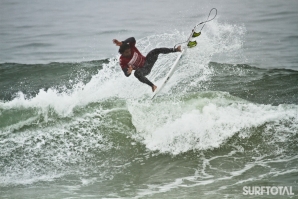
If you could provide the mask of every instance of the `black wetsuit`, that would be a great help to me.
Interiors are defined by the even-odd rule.
[[[154,65],[158,58],[158,55],[161,54],[166,54],[175,52],[177,51],[172,48],[157,48],[152,50],[147,54],[145,63],[143,67],[141,68],[136,69],[135,73],[134,74],[137,79],[142,82],[152,87],[154,84],[145,77],[146,76],[150,73]]]

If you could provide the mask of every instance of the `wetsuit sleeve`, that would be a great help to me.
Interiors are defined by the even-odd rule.
[[[127,61],[120,58],[119,62],[120,62],[121,69],[122,69],[126,77],[129,77],[131,75],[127,73],[128,70],[127,63],[128,65]]]
[[[126,77],[129,77],[131,74],[132,73],[128,74],[128,72],[127,74],[128,68],[122,68],[123,71]]]
[[[133,37],[131,37],[121,42],[128,43],[129,43],[130,46],[135,46],[136,42],[135,38]]]

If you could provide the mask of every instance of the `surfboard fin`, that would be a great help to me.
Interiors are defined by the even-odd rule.
[[[187,45],[189,48],[195,47],[197,44],[197,42],[195,41],[189,41]]]
[[[194,32],[192,36],[193,38],[196,37],[200,36],[201,34],[201,32],[196,33],[198,32]]]

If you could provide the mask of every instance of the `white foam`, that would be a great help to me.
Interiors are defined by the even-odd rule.
[[[28,99],[21,91],[16,98],[8,102],[0,102],[0,109],[36,108],[46,119],[50,110],[54,110],[59,116],[72,118],[74,109],[78,107],[84,107],[89,103],[102,101],[107,99],[120,98],[126,100],[128,109],[132,117],[132,121],[137,132],[133,137],[136,141],[144,144],[149,151],[156,151],[163,153],[178,154],[192,150],[205,150],[219,147],[238,132],[241,137],[250,136],[249,132],[245,130],[269,123],[278,124],[280,132],[288,128],[279,121],[289,121],[293,123],[290,132],[297,132],[297,105],[284,105],[276,106],[255,104],[235,98],[227,93],[215,92],[198,92],[193,94],[188,91],[197,91],[205,87],[204,83],[210,79],[214,71],[207,66],[213,57],[220,57],[222,61],[238,61],[243,58],[238,52],[242,47],[245,28],[227,24],[223,24],[213,21],[206,26],[203,33],[198,39],[198,47],[189,50],[182,59],[177,70],[165,88],[163,93],[170,93],[172,97],[161,97],[155,101],[146,100],[151,93],[151,89],[146,85],[140,83],[133,75],[128,78],[124,76],[116,59],[112,58],[108,64],[104,64],[102,69],[87,84],[79,83],[74,85],[72,89],[60,92],[52,87],[46,91],[41,89],[37,95]],[[0,176],[1,181],[7,184],[27,184],[42,180],[48,181],[60,176],[67,174],[66,170],[52,174],[52,171],[65,165],[83,161],[84,155],[88,156],[88,146],[100,150],[107,150],[113,147],[111,143],[106,143],[101,134],[94,134],[91,129],[103,125],[104,121],[96,121],[92,115],[98,113],[95,109],[89,119],[87,115],[76,118],[68,124],[59,124],[45,128],[25,130],[21,135],[8,139],[16,144],[15,148],[23,145],[28,142],[27,150],[32,151],[31,156],[13,160],[17,165],[13,168],[5,168],[6,173]],[[168,46],[172,47],[174,43],[182,41],[188,36],[188,32],[184,33],[177,31],[171,34],[163,34],[150,36],[137,41],[137,45],[144,55],[156,47]],[[189,180],[197,183],[193,185],[213,183],[213,179],[205,173],[206,180],[196,181],[194,176],[179,178],[171,182],[140,191],[139,196],[152,194],[156,188],[158,192],[165,192],[179,186],[184,186],[183,180]],[[175,54],[161,55],[148,78],[154,82],[159,83],[168,71],[171,64],[175,58]],[[54,136],[58,137],[69,131],[70,127],[75,127],[77,131],[71,136],[71,140],[61,139],[62,144],[53,151],[44,151],[42,147],[44,142],[30,145],[32,140],[37,139],[43,140],[45,135],[47,141],[57,141]],[[46,175],[34,171],[42,169],[34,155],[42,154],[52,164],[43,171]],[[31,119],[11,126],[12,130],[21,128],[35,119]],[[81,179],[81,184],[86,186],[100,179]],[[24,158],[34,162],[24,171],[22,165]],[[233,172],[235,176],[239,175],[252,167],[244,167],[244,169]],[[9,154],[14,148],[7,147],[3,153]],[[285,139],[285,135],[279,134],[280,139]],[[76,151],[71,153],[71,147],[75,147]],[[221,179],[233,178],[233,175]],[[81,137],[80,133],[89,134]],[[73,145],[81,141],[81,145]],[[104,111],[98,111],[104,115]]]
[[[18,93],[17,97],[10,101],[6,102],[0,102],[0,108],[4,109],[21,108],[39,108],[46,115],[50,107],[61,117],[66,117],[71,116],[75,107],[85,106],[90,103],[100,101],[109,98],[118,97],[128,99],[141,99],[151,95],[151,88],[146,85],[141,83],[135,78],[133,74],[129,78],[125,77],[119,65],[118,54],[115,58],[111,58],[108,64],[104,64],[102,69],[85,85],[80,82],[74,85],[72,89],[61,92],[53,88],[46,90],[41,89],[35,97],[28,98],[21,92]],[[182,59],[177,71],[167,85],[164,91],[171,94],[172,87],[176,89],[175,92],[182,92],[204,86],[203,82],[209,79],[213,72],[208,66],[208,64],[214,54],[230,52],[237,52],[241,46],[242,41],[241,38],[242,34],[240,30],[244,28],[226,24],[220,24],[215,20],[207,25],[204,29],[204,34],[198,38],[198,47],[189,50],[187,54]],[[137,41],[137,46],[141,52],[145,55],[152,49],[158,47],[172,47],[176,43],[183,41],[188,37],[189,31],[185,33],[177,31],[173,33],[166,33],[147,37]],[[171,54],[161,55],[148,78],[157,84],[157,86],[166,73],[170,70],[169,65],[170,67],[176,57],[175,53]],[[179,87],[180,84],[184,84],[183,86]]]
[[[26,129],[19,132],[9,134],[1,143],[2,147],[1,155],[5,158],[10,157],[9,163],[1,164],[3,173],[0,174],[0,181],[3,186],[19,184],[30,184],[39,181],[51,181],[72,172],[70,165],[80,164],[82,165],[86,164],[86,158],[91,158],[94,154],[89,152],[89,149],[95,150],[99,152],[108,150],[112,147],[112,143],[107,142],[100,132],[96,129],[102,125],[105,125],[98,116],[97,111],[96,113],[83,115],[78,118],[72,118],[72,120],[66,123],[59,123],[55,125],[46,126],[39,128]],[[85,185],[92,183],[94,179],[87,181],[82,179],[82,184]],[[99,111],[101,115],[99,116],[105,115],[105,111]]]
[[[29,173],[24,173],[22,177],[20,179],[20,176],[14,173],[10,174],[8,174],[4,176],[0,176],[0,186],[5,186],[13,184],[19,184],[23,185],[32,184],[36,182],[43,181],[52,181],[57,178],[61,177],[65,174],[59,173],[47,173],[46,175],[34,176],[27,174]]]
[[[277,106],[255,104],[235,98],[234,99],[226,93],[215,93],[214,98],[206,98],[204,93],[197,96],[192,96],[192,100],[178,103],[170,101],[157,103],[145,104],[129,104],[128,108],[132,116],[132,121],[138,132],[134,137],[138,140],[145,144],[148,149],[152,150],[156,150],[163,153],[166,152],[173,154],[177,154],[192,150],[205,150],[219,147],[227,141],[227,139],[238,133],[240,137],[250,136],[246,130],[252,128],[258,127],[265,124],[270,123],[275,124],[281,121],[291,121],[297,124],[298,122],[297,113],[298,107],[291,105],[287,106],[283,105]]]

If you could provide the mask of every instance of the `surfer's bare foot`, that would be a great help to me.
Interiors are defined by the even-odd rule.
[[[181,52],[181,46],[180,45],[175,49],[177,52]]]
[[[153,85],[152,88],[152,92],[154,92],[157,88],[157,86]]]

